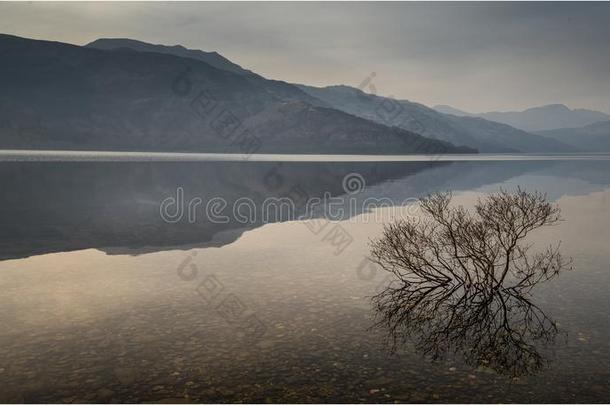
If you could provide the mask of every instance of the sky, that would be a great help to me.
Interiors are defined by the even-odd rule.
[[[137,3],[52,3],[2,3],[0,7],[0,32],[31,38],[59,41],[82,45],[99,38],[129,38],[165,45],[181,44],[189,48],[216,51],[238,64],[269,78],[318,86],[345,84],[381,95],[420,102],[427,105],[446,104],[471,112],[520,110],[539,105],[561,103],[573,108],[586,108],[610,112],[610,3],[532,3],[528,2],[424,3],[254,3],[179,3],[175,2]]]

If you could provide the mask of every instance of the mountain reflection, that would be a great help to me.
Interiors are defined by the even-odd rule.
[[[247,198],[258,204],[267,198],[289,196],[296,202],[297,216],[303,213],[303,205],[308,198],[320,197],[328,193],[334,196],[345,194],[342,181],[348,173],[359,173],[366,182],[366,189],[356,197],[387,197],[397,202],[449,187],[455,190],[470,189],[505,180],[531,171],[556,170],[566,166],[566,176],[582,175],[584,179],[600,171],[595,162],[589,163],[596,169],[583,173],[583,164],[575,171],[568,161],[558,165],[552,162],[482,162],[340,163],[208,162],[173,163],[126,162],[116,163],[88,162],[5,162],[0,165],[0,182],[3,188],[0,199],[3,208],[0,214],[0,260],[20,258],[40,254],[94,248],[113,254],[134,254],[171,249],[181,246],[222,246],[238,239],[244,231],[264,225],[262,220],[245,224],[233,220],[226,223],[210,222],[201,214],[193,224],[185,219],[176,223],[166,223],[159,214],[161,201],[176,194],[178,187],[183,188],[185,201],[198,197],[205,201],[221,196],[230,206],[239,199]]]
[[[5,162],[0,165],[0,183],[3,187],[0,200],[3,209],[0,213],[0,260],[19,258],[39,254],[95,248],[114,254],[134,254],[171,249],[181,246],[222,246],[238,239],[245,230],[256,228],[263,224],[262,219],[246,224],[233,220],[223,223],[209,221],[201,214],[193,224],[185,218],[175,223],[168,223],[160,217],[160,203],[169,197],[176,196],[176,189],[183,188],[185,201],[200,197],[204,202],[221,196],[230,206],[239,199],[247,198],[259,205],[265,198],[290,196],[295,202],[297,215],[303,214],[306,198],[322,197],[326,193],[336,196],[344,194],[342,180],[348,173],[358,173],[365,179],[367,190],[359,195],[391,198],[398,201],[427,192],[450,181],[458,188],[461,180],[465,188],[504,179],[527,170],[527,165],[487,164],[485,172],[480,170],[480,164],[463,164],[458,172],[454,164],[425,162],[409,163],[317,163],[217,162],[163,163],[133,162],[110,163],[90,162]],[[374,189],[375,185],[404,178],[400,188]]]
[[[369,186],[391,179],[414,175],[428,168],[447,166],[443,163],[389,164],[333,164],[232,162],[172,163],[123,162],[117,163],[66,162],[7,162],[0,164],[0,183],[3,187],[0,202],[3,208],[0,214],[0,260],[25,257],[38,254],[94,248],[117,254],[134,254],[175,248],[179,246],[220,246],[233,242],[246,230],[261,226],[263,222],[260,216],[255,222],[245,223],[233,220],[226,222],[211,221],[203,215],[199,215],[196,221],[188,221],[186,216],[176,223],[169,223],[160,216],[160,204],[169,197],[175,196],[178,188],[183,189],[186,202],[199,197],[205,202],[216,197],[224,199],[230,208],[236,200],[247,198],[259,205],[265,198],[290,196],[296,203],[296,215],[303,214],[305,199],[329,194],[335,196],[343,194],[342,180],[346,174],[356,172],[363,176]],[[283,218],[272,218],[270,222],[279,222]]]

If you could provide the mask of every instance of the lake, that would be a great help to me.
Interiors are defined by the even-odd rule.
[[[379,157],[203,156],[68,154],[1,151],[0,156],[0,230],[0,402],[538,402],[610,402],[610,321],[610,249],[610,162],[607,155],[497,155],[383,158]],[[386,330],[375,326],[378,316],[370,299],[392,282],[390,275],[368,261],[370,241],[381,236],[384,225],[404,216],[419,216],[416,199],[436,191],[452,191],[456,203],[469,207],[487,193],[518,187],[545,192],[562,209],[562,223],[535,231],[531,241],[542,247],[560,240],[562,253],[573,260],[572,269],[534,288],[531,298],[559,328],[555,338],[533,345],[542,362],[539,369],[508,374],[499,372],[486,363],[474,364],[457,353],[434,358],[408,341],[392,348]],[[307,204],[313,199],[323,202],[314,206]],[[280,206],[286,198],[292,205]]]

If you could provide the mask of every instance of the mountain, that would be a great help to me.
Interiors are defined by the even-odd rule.
[[[217,68],[203,60],[205,53],[185,50],[198,57],[184,57],[165,52],[134,51],[123,46],[113,50],[102,50],[93,46],[83,47],[56,42],[33,40],[0,34],[0,52],[3,58],[0,71],[0,148],[226,152],[245,153],[259,152],[314,153],[345,153],[357,150],[366,153],[473,152],[467,148],[459,149],[445,142],[428,139],[410,131],[390,128],[330,108],[292,84],[266,79],[257,75]],[[171,47],[174,51],[182,53],[182,49]]]
[[[558,140],[562,142],[573,146],[581,150],[589,152],[610,152],[610,121],[604,121],[577,128],[565,128],[538,132],[538,134],[544,136]]]
[[[584,109],[571,109],[561,104],[552,104],[543,106],[531,108],[523,111],[499,112],[490,112],[474,114],[462,111],[446,105],[438,105],[433,108],[439,112],[451,114],[458,116],[480,117],[485,119],[502,123],[527,131],[539,131],[566,128],[576,128],[597,122],[610,120],[610,115],[602,112]]]
[[[299,144],[301,153],[319,153],[321,149],[327,153],[348,153],[359,154],[376,153],[381,149],[389,152],[404,153],[415,151],[428,154],[447,153],[475,153],[476,149],[465,146],[455,146],[448,142],[431,139],[410,131],[396,127],[390,127],[331,108],[313,106],[309,104],[296,102],[281,105],[257,115],[246,121],[247,126],[256,133],[266,134],[265,140],[274,145],[274,151],[288,153],[295,147],[291,146],[295,141]]]
[[[250,75],[254,73],[232,62],[216,52],[208,52],[188,49],[180,45],[171,46],[157,45],[135,40],[122,38],[102,38],[85,45],[85,47],[103,50],[112,50],[129,49],[142,52],[151,52],[167,54],[188,58],[200,60],[216,68],[244,75]]]
[[[454,115],[444,114],[423,105],[405,100],[396,100],[365,93],[358,89],[347,86],[332,86],[320,88],[299,84],[299,88],[330,106],[348,113],[389,126],[394,126],[418,133],[430,138],[443,140],[456,145],[465,145],[476,148],[481,152],[564,152],[573,151],[573,147],[566,145],[554,140],[520,130],[507,125],[475,117],[459,117]]]
[[[450,124],[452,129],[442,129],[443,123],[429,122],[426,126],[438,128],[434,131],[426,131],[421,124],[423,117],[419,114],[412,113],[408,124],[401,127],[404,129],[457,144],[472,146],[484,151],[495,152],[509,152],[526,151],[530,152],[551,151],[568,151],[570,147],[542,138],[537,138],[526,133],[495,124],[479,120],[459,120]],[[137,51],[165,53],[177,56],[193,58],[207,62],[211,54],[222,59],[222,63],[217,63],[215,58],[214,62],[216,67],[246,75],[249,78],[256,77],[262,79],[261,77],[234,64],[216,53],[189,50],[180,46],[168,46],[147,44],[143,42],[125,39],[101,39],[86,45],[88,47],[111,50],[129,49]],[[377,119],[379,114],[370,114],[370,106],[354,109],[348,108],[342,103],[346,100],[338,100],[335,94],[321,94],[314,92],[315,88],[301,85],[302,90],[309,94],[317,100],[314,104],[320,107],[331,107],[385,125],[394,125],[387,118]],[[402,109],[411,110],[413,105],[416,109],[427,108],[423,105],[402,101]],[[376,109],[393,100],[378,98]],[[345,86],[332,86],[332,90],[351,89]],[[361,151],[371,146],[364,143]],[[455,117],[446,117],[448,121],[455,121]],[[493,134],[494,140],[487,139]],[[431,117],[431,121],[435,120],[439,117]]]

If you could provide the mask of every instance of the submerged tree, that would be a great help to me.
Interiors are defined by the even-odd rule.
[[[397,277],[384,291],[373,298],[381,319],[378,325],[386,327],[394,345],[411,339],[418,349],[436,359],[451,351],[460,354],[472,365],[485,364],[499,372],[515,375],[534,372],[542,366],[544,360],[535,347],[536,342],[549,342],[557,333],[557,326],[532,302],[530,292],[534,286],[555,276],[570,263],[559,254],[559,244],[531,254],[532,244],[524,242],[526,237],[534,229],[558,223],[560,219],[559,207],[548,202],[545,195],[537,192],[531,193],[518,189],[515,194],[502,190],[477,201],[473,214],[461,206],[451,206],[451,193],[436,194],[420,200],[423,218],[411,218],[386,226],[382,238],[372,243],[372,259],[384,269]]]

